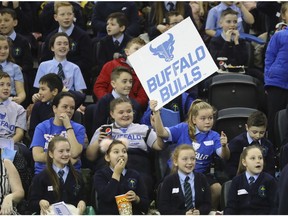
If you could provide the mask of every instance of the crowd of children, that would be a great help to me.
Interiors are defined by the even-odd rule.
[[[277,177],[277,154],[279,150],[274,142],[274,122],[277,111],[288,108],[286,70],[283,66],[288,62],[286,41],[287,35],[288,3],[278,2],[279,22],[283,21],[283,28],[270,32],[274,23],[267,23],[268,29],[256,25],[264,16],[268,16],[267,7],[263,2],[189,2],[166,1],[160,2],[66,2],[1,2],[0,7],[0,206],[0,214],[53,214],[55,203],[64,202],[72,213],[85,215],[87,206],[92,205],[98,214],[119,214],[115,196],[126,194],[126,201],[131,202],[133,214],[150,214],[153,207],[163,214],[254,214],[288,214],[284,191],[288,186],[286,165]],[[254,77],[264,84],[266,109],[253,112],[247,119],[246,131],[234,137],[227,137],[225,131],[215,132],[215,109],[203,92],[208,88],[210,78],[188,90],[163,106],[179,113],[181,123],[166,128],[161,117],[161,108],[156,111],[157,101],[149,99],[137,75],[127,57],[143,47],[150,41],[179,23],[187,17],[191,18],[214,60],[218,64],[217,57],[227,57],[226,64],[246,66],[245,73]],[[248,40],[260,41],[254,38],[263,33],[270,34],[262,48],[263,66],[253,65],[247,46]],[[232,181],[227,198],[227,203],[223,208],[220,202],[223,195],[222,180],[212,172],[215,156],[224,162],[225,178]],[[165,173],[159,178],[158,170],[160,153],[168,148],[170,152]],[[28,174],[18,171],[30,163],[34,164],[33,182],[27,186]],[[73,121],[75,112],[84,114],[84,121]],[[85,100],[87,94],[93,94],[93,103],[88,105]],[[83,170],[88,168],[92,172],[86,181],[83,176]],[[24,158],[21,166],[19,154]]]

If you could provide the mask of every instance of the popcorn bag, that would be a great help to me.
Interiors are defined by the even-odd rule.
[[[118,208],[120,216],[121,215],[132,215],[132,203],[127,200],[126,195],[127,194],[123,194],[121,195],[115,196],[116,201]]]

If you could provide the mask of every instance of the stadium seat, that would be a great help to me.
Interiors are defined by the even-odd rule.
[[[222,131],[226,134],[228,138],[228,142],[236,136],[246,131],[245,125],[250,114],[253,112],[257,111],[256,109],[243,107],[232,107],[225,109],[219,110],[214,130],[218,132],[219,134]]]
[[[245,107],[257,109],[260,102],[261,97],[259,97],[259,86],[260,84],[257,79],[251,76],[243,74],[231,73],[225,74],[219,74],[213,77],[209,86],[208,95],[208,102],[218,110],[233,107]]]
[[[221,209],[224,210],[227,204],[228,196],[232,181],[233,180],[229,180],[227,181],[224,183],[223,183],[221,191],[221,197],[220,201]]]

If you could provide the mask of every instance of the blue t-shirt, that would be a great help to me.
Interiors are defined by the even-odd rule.
[[[35,130],[31,145],[30,146],[30,150],[34,147],[40,147],[44,148],[44,152],[47,152],[49,142],[52,138],[52,136],[57,135],[67,137],[67,132],[64,126],[56,126],[53,122],[54,118],[50,118],[50,119],[44,121],[38,124]],[[84,126],[75,122],[71,121],[71,127],[72,125],[77,140],[80,145],[81,143],[84,147],[85,132],[86,134]],[[46,167],[45,163],[41,162],[35,162],[35,174],[37,174],[41,172]],[[79,159],[74,165],[75,169],[79,171],[80,171],[81,167],[81,160]]]
[[[179,124],[172,127],[166,128],[169,134],[169,136],[168,140],[173,142],[171,143],[176,143],[176,146],[183,144],[191,144],[195,150],[196,152],[196,159],[195,172],[198,172],[203,173],[210,170],[207,169],[209,168],[212,161],[212,156],[215,151],[216,153],[216,150],[221,148],[220,136],[219,133],[215,132],[216,131],[210,130],[211,131],[205,133],[201,132],[197,132],[196,134],[196,138],[197,142],[192,142],[192,141],[189,135],[188,124],[185,122]],[[171,161],[168,162],[169,166],[170,168],[171,166]]]

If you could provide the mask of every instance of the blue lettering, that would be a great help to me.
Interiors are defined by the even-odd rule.
[[[157,73],[156,76],[157,86],[160,87],[166,83],[165,75],[164,74],[163,69],[161,72],[162,81],[161,81],[159,76]]]
[[[190,64],[190,66],[196,65],[195,64],[199,61],[195,60],[197,61],[193,61],[191,53],[189,53],[188,56]]]
[[[179,65],[179,60],[175,61],[172,65],[173,71],[174,71],[174,75],[177,76],[178,75]]]
[[[184,78],[185,80],[187,85],[189,86],[193,84],[193,83],[192,79],[190,82],[187,74],[187,73],[184,74]]]
[[[200,61],[206,57],[206,55],[204,51],[204,47],[202,46],[198,47],[195,51],[196,55],[198,61]]]
[[[169,77],[171,74],[171,67],[170,66],[168,67],[164,70],[165,72],[167,82],[170,81],[170,77]]]
[[[191,75],[195,78],[192,79],[195,81],[199,80],[202,76],[201,72],[198,70],[200,69],[199,66],[194,67],[191,71]]]
[[[150,94],[151,93],[157,89],[157,86],[155,81],[155,77],[151,77],[148,81],[147,79],[147,83]]]
[[[168,87],[166,86],[160,90],[160,96],[161,94],[162,102],[163,102],[167,101],[170,97],[168,89]]]
[[[175,80],[173,81],[175,88],[174,93],[173,91],[173,87],[171,82],[169,85],[168,84],[170,95],[172,96],[176,95],[179,91],[178,85],[177,84],[177,80]]]
[[[185,88],[186,88],[187,85],[182,86],[182,84],[180,78],[177,78],[177,82],[180,90],[181,91]]]
[[[182,57],[180,60],[180,73],[181,73],[186,69],[184,68],[189,68],[190,66],[186,59],[184,58],[186,57]]]

